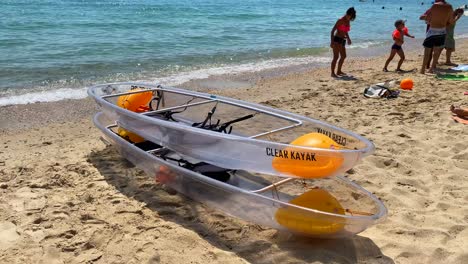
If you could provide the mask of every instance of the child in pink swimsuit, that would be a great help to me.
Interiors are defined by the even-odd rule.
[[[391,48],[391,52],[389,57],[387,60],[383,69],[384,72],[388,72],[387,68],[389,64],[393,59],[396,53],[397,54],[398,54],[400,58],[396,71],[399,72],[403,71],[400,67],[405,59],[405,55],[402,46],[404,42],[404,36],[407,36],[411,38],[415,37],[411,35],[408,33],[408,29],[409,28],[405,27],[405,22],[402,20],[397,20],[395,23],[395,28],[396,28],[393,32],[392,36],[394,41],[394,43]]]

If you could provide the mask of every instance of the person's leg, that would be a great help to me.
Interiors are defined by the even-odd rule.
[[[434,73],[436,69],[437,63],[438,65],[438,60],[440,56],[441,52],[443,48],[441,47],[434,47],[433,50],[433,56],[432,65],[428,72],[430,73]]]
[[[346,75],[344,74],[346,73],[342,72],[342,68],[344,61],[345,60],[347,55],[346,54],[346,50],[345,46],[341,46],[340,53],[340,58],[338,62],[337,75]]]
[[[451,53],[452,53],[451,49],[447,48],[446,49],[446,63],[444,64],[450,64],[451,62]]]
[[[397,69],[395,70],[400,71],[401,71],[401,66],[405,59],[405,55],[403,49],[401,49],[397,51],[398,56],[399,54],[400,59],[398,63]]]
[[[420,73],[423,74],[425,73],[426,69],[426,67],[430,59],[430,57],[432,53],[432,48],[425,47],[424,52],[423,62],[422,67]]]
[[[389,70],[387,68],[389,64],[393,59],[394,57],[397,52],[397,50],[395,49],[391,49],[391,53],[390,53],[389,57],[385,63],[385,65],[383,69],[384,72],[385,70],[385,72]]]
[[[432,58],[433,60],[433,48],[430,48],[430,52],[428,58],[426,66],[426,69],[430,69]]]
[[[453,66],[457,66],[457,64],[456,64],[451,61],[451,56],[454,51],[454,49],[452,48],[446,48],[446,61],[445,65]]]
[[[455,50],[455,39],[454,39],[452,34],[448,34],[445,40],[446,58],[446,60],[445,65],[454,66],[458,66],[451,61],[451,56],[452,54]]]
[[[331,77],[337,77],[337,75],[335,73],[336,64],[339,56],[339,53],[340,45],[335,42],[334,42],[332,47],[333,51],[333,58],[331,64]]]

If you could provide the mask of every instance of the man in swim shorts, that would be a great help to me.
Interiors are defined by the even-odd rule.
[[[428,23],[429,27],[426,33],[426,38],[423,43],[424,48],[425,47],[423,63],[420,73],[424,74],[426,71],[426,66],[432,52],[433,61],[428,73],[434,73],[441,52],[444,47],[446,35],[446,27],[453,24],[453,9],[451,5],[445,2],[445,0],[438,0],[434,4],[426,13],[425,19]]]
[[[394,42],[394,43],[391,48],[391,52],[389,57],[387,60],[383,69],[384,72],[388,72],[387,65],[388,67],[389,63],[394,59],[395,54],[398,54],[400,58],[396,71],[398,72],[402,71],[400,67],[405,59],[405,55],[402,46],[404,42],[404,37],[405,35],[411,38],[415,37],[411,35],[408,33],[408,29],[409,28],[405,27],[405,22],[402,20],[397,20],[395,23],[395,29],[392,35]]]

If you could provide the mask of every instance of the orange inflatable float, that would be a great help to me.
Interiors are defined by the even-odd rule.
[[[294,232],[303,234],[320,236],[323,235],[330,235],[338,232],[344,228],[345,221],[337,222],[337,218],[332,216],[318,216],[311,213],[305,214],[304,211],[289,206],[287,207],[279,208],[275,214],[275,218],[278,223],[283,226]],[[317,188],[318,189],[312,189],[288,202],[291,204],[324,212],[336,214],[345,215],[345,211],[344,209],[335,197],[325,190]]]
[[[154,94],[151,91],[145,92],[119,96],[117,101],[117,105],[123,108],[131,111],[140,113],[141,112],[145,112],[149,110],[148,105],[152,99],[153,95]],[[145,139],[134,133],[128,131],[118,127],[118,134],[123,138],[131,142],[135,143],[139,143],[145,141]],[[135,88],[130,91],[134,91],[143,90],[139,88]]]
[[[409,78],[404,78],[406,79],[401,80],[400,84],[400,88],[402,88],[404,90],[412,90],[414,85],[414,84],[413,80]]]
[[[174,181],[175,176],[174,172],[171,171],[170,168],[164,165],[161,165],[157,171],[154,178],[156,183],[166,184]]]
[[[128,131],[119,127],[117,132],[119,135],[120,136],[128,141],[132,142],[133,143],[139,143],[145,141],[145,139],[138,135],[134,133]]]
[[[117,101],[117,105],[125,109],[135,112],[143,112],[150,102],[154,94],[150,91],[147,92],[136,93],[132,94],[119,96]],[[131,91],[137,91],[143,89],[137,88],[136,88]]]
[[[320,178],[329,176],[342,166],[344,159],[340,153],[322,153],[318,150],[307,150],[300,148],[288,147],[280,151],[282,155],[274,156],[272,163],[272,167],[279,172],[302,178]],[[309,133],[296,139],[289,144],[293,145],[326,149],[341,149],[342,147],[331,138],[321,133]]]

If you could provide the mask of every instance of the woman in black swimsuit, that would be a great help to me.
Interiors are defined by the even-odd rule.
[[[333,50],[333,59],[331,65],[331,77],[338,77],[338,75],[346,75],[341,69],[343,64],[346,57],[346,51],[345,44],[351,45],[351,40],[348,34],[350,30],[350,21],[353,21],[356,17],[356,10],[352,7],[347,10],[346,15],[339,19],[336,23],[332,29],[331,34],[331,42],[330,46]],[[338,67],[336,75],[335,73],[335,68],[338,60]]]

